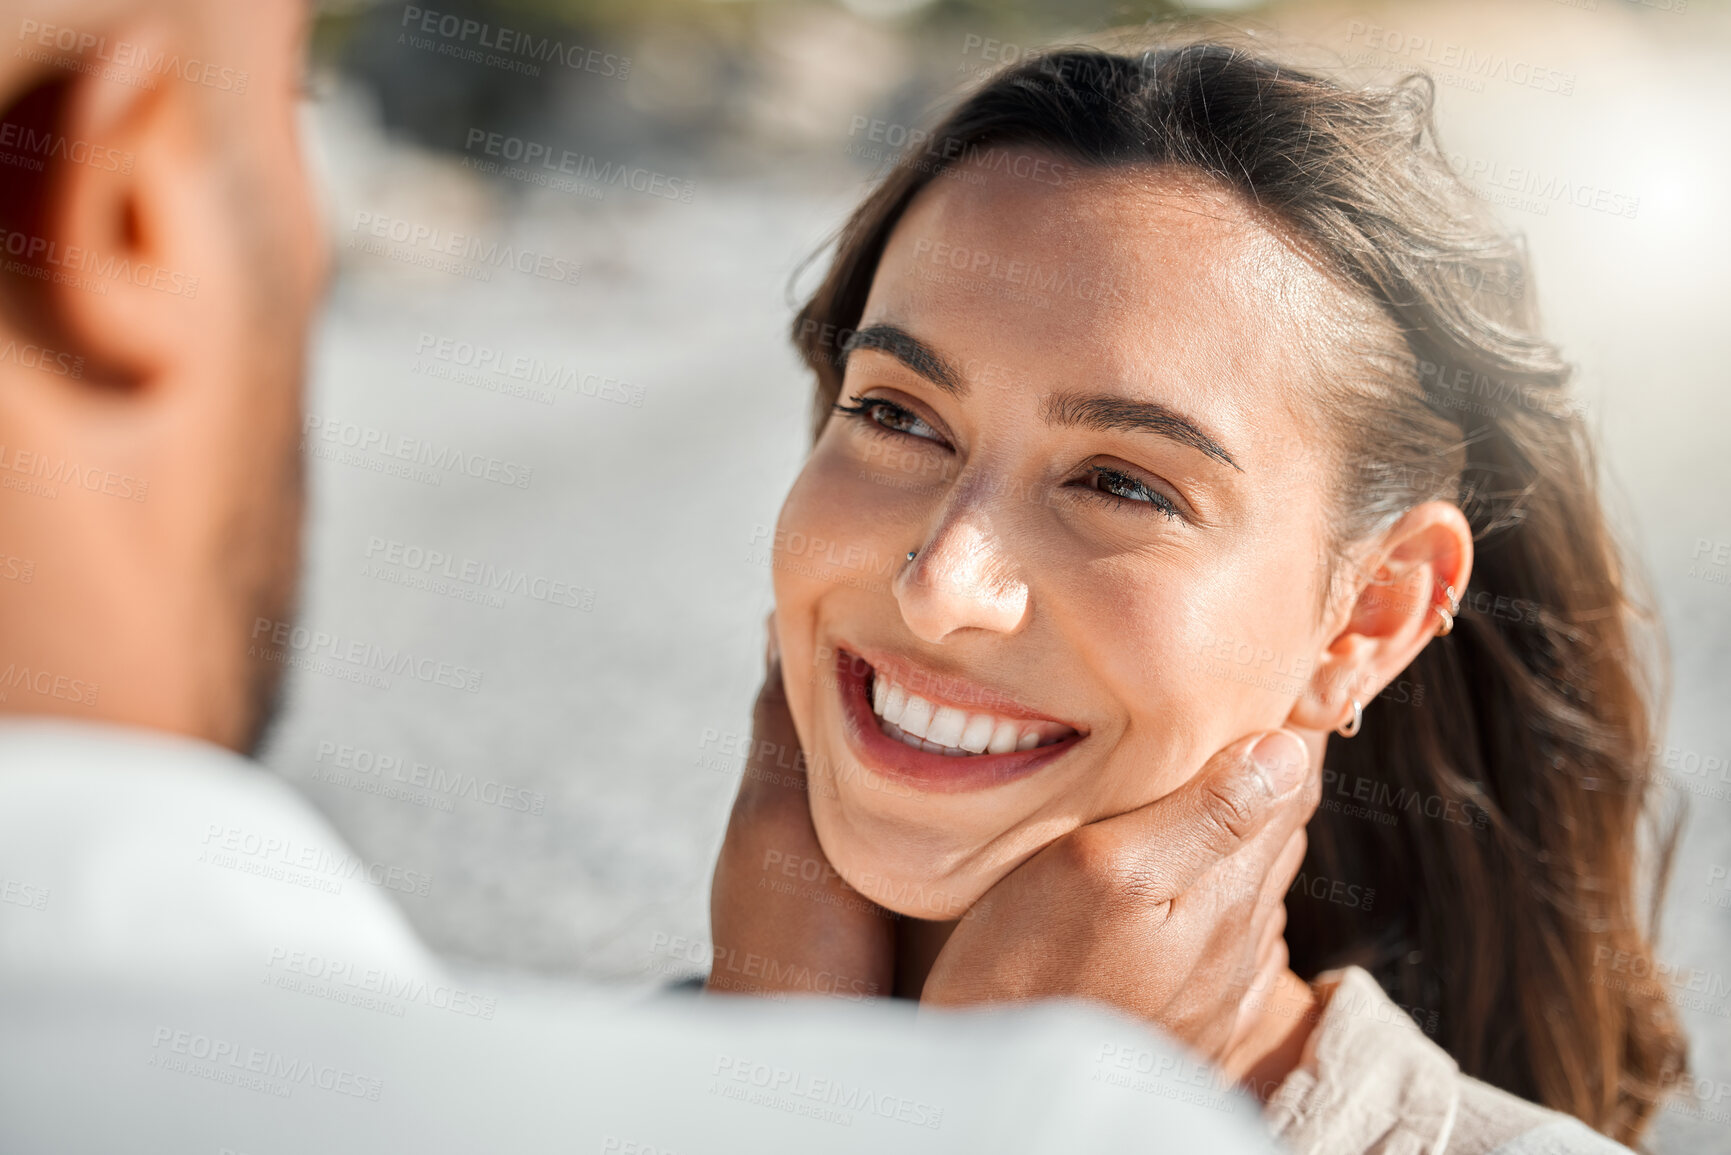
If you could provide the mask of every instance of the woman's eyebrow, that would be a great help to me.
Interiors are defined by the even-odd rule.
[[[1144,402],[1113,395],[1086,395],[1074,393],[1049,394],[1041,415],[1050,424],[1107,431],[1126,430],[1153,432],[1191,446],[1243,473],[1224,447],[1192,420],[1172,408],[1156,402]],[[965,397],[970,392],[969,385],[943,356],[900,326],[887,323],[872,325],[851,334],[842,345],[844,356],[860,349],[875,349],[890,354],[912,371],[954,396]]]
[[[1243,473],[1242,469],[1219,443],[1196,423],[1175,410],[1156,402],[1137,401],[1115,395],[1086,395],[1075,393],[1055,393],[1048,396],[1041,416],[1050,424],[1106,431],[1131,430],[1149,431],[1193,447]]]
[[[876,324],[853,333],[844,342],[842,348],[844,356],[860,349],[876,349],[887,353],[936,386],[958,397],[966,396],[969,390],[968,385],[949,362],[929,346],[900,327],[892,324]]]

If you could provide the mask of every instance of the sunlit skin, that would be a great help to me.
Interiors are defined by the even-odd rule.
[[[13,691],[0,709],[137,725],[180,733],[244,750],[254,743],[282,662],[263,661],[252,645],[257,619],[279,620],[292,612],[301,508],[299,418],[304,336],[326,276],[326,248],[302,158],[298,130],[301,46],[310,9],[297,2],[82,0],[26,7],[31,18],[150,48],[152,54],[213,61],[246,78],[245,91],[191,83],[171,75],[150,86],[113,83],[94,68],[74,72],[12,59],[0,82],[7,106],[38,85],[57,86],[54,131],[129,164],[52,164],[34,189],[11,175],[14,212],[31,197],[48,206],[34,225],[61,252],[89,252],[107,264],[167,270],[198,285],[191,293],[111,278],[102,292],[24,276],[5,277],[0,341],[42,344],[80,359],[81,375],[52,375],[10,363],[0,367],[0,441],[9,453],[130,478],[141,501],[67,485],[53,498],[0,489],[0,533],[9,554],[35,563],[32,582],[0,582],[0,662],[94,688],[87,697]]]
[[[1248,203],[1197,176],[1141,170],[1070,170],[1062,184],[978,172],[942,177],[918,196],[891,236],[858,329],[906,333],[936,360],[889,339],[867,339],[849,355],[840,403],[859,412],[832,414],[781,512],[775,573],[776,621],[794,723],[810,761],[812,818],[825,855],[849,884],[894,911],[926,918],[954,917],[1035,852],[1075,828],[1164,797],[1236,737],[1284,726],[1303,737],[1318,768],[1329,732],[1391,681],[1435,632],[1441,585],[1465,587],[1472,547],[1464,519],[1453,505],[1427,502],[1356,554],[1346,572],[1370,575],[1330,600],[1323,593],[1331,442],[1311,400],[1318,328],[1350,307],[1348,292]],[[1074,728],[1083,736],[1052,762],[1021,778],[964,790],[926,789],[877,764],[848,738],[832,660],[837,647],[972,683]],[[1053,421],[1093,397],[1159,405],[1204,437]]]

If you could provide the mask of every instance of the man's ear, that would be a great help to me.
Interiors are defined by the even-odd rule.
[[[1463,512],[1451,502],[1433,501],[1416,506],[1380,538],[1344,594],[1344,621],[1319,655],[1313,676],[1288,719],[1288,725],[1326,732],[1352,720],[1352,701],[1367,705],[1404,670],[1445,624],[1438,608],[1453,613],[1448,587],[1458,603],[1470,579],[1473,557],[1472,532]]]
[[[52,143],[41,185],[42,203],[29,213],[38,234],[26,244],[36,280],[21,290],[37,297],[31,314],[59,346],[85,359],[84,379],[111,386],[144,384],[159,377],[197,341],[200,318],[196,302],[207,243],[197,232],[223,226],[211,211],[210,158],[202,148],[201,124],[183,83],[122,83],[94,67],[51,78],[39,92],[50,96],[38,116],[51,118]],[[119,29],[123,38],[157,53],[173,53],[174,45],[159,28]]]

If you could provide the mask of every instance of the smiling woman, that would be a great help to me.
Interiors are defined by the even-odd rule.
[[[1171,795],[1238,737],[1280,727],[1303,738],[1326,780],[1366,805],[1322,806],[1310,823],[1308,857],[1285,902],[1292,969],[1342,1006],[1370,990],[1404,1008],[1466,1074],[1631,1140],[1681,1069],[1682,1043],[1660,985],[1608,983],[1596,959],[1651,956],[1637,888],[1636,842],[1649,780],[1650,698],[1631,638],[1636,616],[1560,355],[1537,331],[1530,302],[1490,288],[1528,283],[1520,247],[1485,219],[1435,143],[1428,82],[1360,92],[1219,45],[1192,44],[1131,57],[1079,50],[1033,58],[989,80],[932,134],[931,158],[906,158],[849,219],[829,272],[793,328],[817,381],[816,444],[782,511],[779,538],[848,542],[855,557],[898,559],[865,582],[854,567],[777,557],[775,622],[792,718],[810,766],[810,816],[824,855],[847,884],[902,917],[952,920],[1058,839]],[[1491,1134],[1489,1100],[1462,1093],[1429,1132],[1438,1146]],[[1491,596],[1533,608],[1513,617],[1480,612]],[[895,981],[917,994],[931,952]],[[1376,1084],[1378,1054],[1364,1054],[1363,1081]]]

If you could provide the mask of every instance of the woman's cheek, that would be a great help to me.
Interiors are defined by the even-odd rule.
[[[1116,619],[1092,622],[1083,657],[1126,712],[1123,734],[1110,754],[1102,780],[1109,784],[1100,803],[1104,813],[1122,813],[1158,800],[1189,782],[1218,751],[1245,734],[1277,726],[1289,709],[1276,693],[1250,685],[1212,657],[1224,636],[1246,636],[1246,623],[1205,584],[1183,582],[1183,570],[1163,569],[1157,580],[1135,581],[1130,573],[1115,574],[1113,584],[1132,593],[1108,600],[1103,589],[1091,604],[1119,606]]]
[[[1207,631],[1185,638],[1163,666],[1172,673],[1154,693],[1166,706],[1161,719],[1150,718],[1146,728],[1165,740],[1148,743],[1147,764],[1164,766],[1155,797],[1163,796],[1193,779],[1217,753],[1243,738],[1282,726],[1303,688],[1305,664],[1297,659],[1283,665],[1277,654],[1283,652],[1269,631],[1253,632],[1240,625],[1236,633]],[[1221,622],[1232,630],[1231,620],[1223,616]]]

